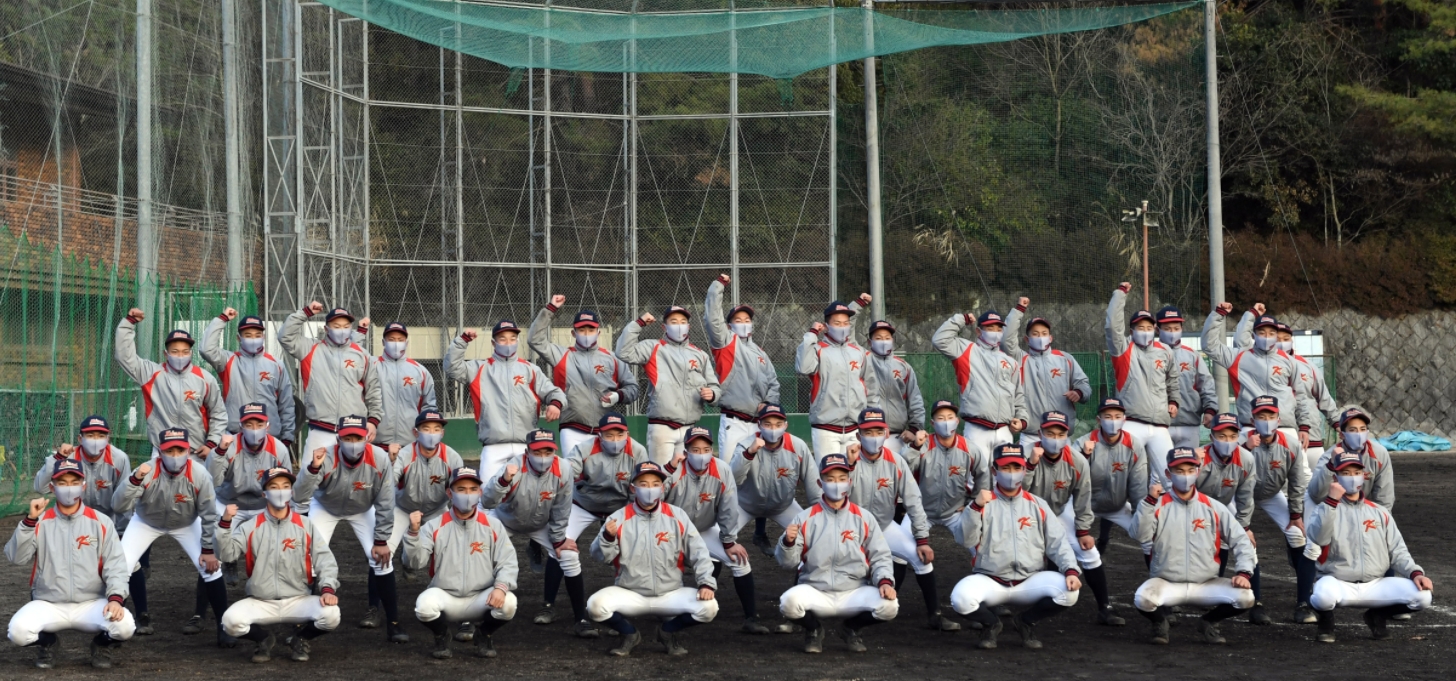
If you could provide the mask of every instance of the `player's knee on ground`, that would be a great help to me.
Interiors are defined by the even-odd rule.
[[[698,606],[692,615],[693,619],[698,622],[703,623],[711,622],[716,616],[718,612],[718,604],[716,599],[705,601],[698,601]]]
[[[516,613],[518,601],[514,593],[507,592],[501,606],[490,611],[490,615],[494,619],[502,621],[508,621],[513,619]]]
[[[337,628],[340,622],[341,614],[339,607],[336,605],[322,607],[317,617],[313,623],[315,627],[321,631],[331,631]]]
[[[1153,612],[1163,605],[1164,601],[1163,588],[1167,583],[1163,580],[1154,578],[1144,582],[1135,593],[1134,600],[1134,605],[1140,612]]]

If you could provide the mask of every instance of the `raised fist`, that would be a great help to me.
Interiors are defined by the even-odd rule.
[[[992,501],[994,500],[994,493],[989,490],[981,490],[978,496],[978,505],[984,507]]]
[[[308,304],[307,309],[310,315],[314,315],[322,313],[324,310],[323,304],[317,301],[313,301]]]
[[[1332,479],[1329,485],[1328,498],[1338,500],[1345,496],[1346,490],[1336,481]]]
[[[63,443],[58,446],[56,454],[57,458],[64,459],[73,457],[77,449],[72,445],[67,443]]]
[[[1095,449],[1095,444],[1090,437],[1083,444],[1083,456],[1090,457],[1093,453]]]
[[[1252,311],[1257,315],[1261,316],[1265,314],[1267,309],[1263,303],[1255,303],[1252,307]]]
[[[478,332],[471,330],[467,330],[461,333],[461,337],[466,343],[470,343],[474,341],[478,336]]]
[[[357,331],[361,333],[367,333],[371,324],[370,318],[366,316],[360,319],[356,324]]]
[[[1228,316],[1232,311],[1233,307],[1231,303],[1227,302],[1221,302],[1215,307],[1215,311],[1221,316]]]
[[[1119,283],[1118,288],[1121,289],[1130,289],[1131,285],[1130,282],[1123,281]]]
[[[134,471],[134,476],[139,479],[143,479],[149,474],[152,469],[150,462],[146,462],[139,465]]]
[[[140,321],[145,319],[145,312],[139,308],[134,307],[129,310],[127,316],[135,319]]]
[[[857,300],[862,307],[866,307],[870,305],[873,299],[871,294],[867,293],[862,293],[858,296]]]
[[[746,451],[749,453],[756,453],[766,445],[766,441],[760,436],[756,435],[752,445]]]
[[[511,482],[520,470],[520,466],[516,464],[512,463],[506,465],[502,477],[507,483]]]
[[[687,455],[682,450],[678,450],[674,455],[669,464],[670,467],[675,470],[681,467]]]
[[[787,542],[791,542],[796,541],[800,533],[800,525],[796,523],[791,523],[786,529],[785,535]]]
[[[236,504],[230,504],[225,507],[223,515],[221,518],[222,521],[229,521],[237,515],[238,507]]]
[[[48,505],[49,501],[44,498],[38,498],[30,500],[29,504],[28,518],[33,519],[38,518]]]
[[[1018,300],[1018,307],[1025,308],[1029,306],[1030,301],[1028,297],[1020,297]]]
[[[639,317],[639,321],[643,326],[648,325],[654,323],[656,320],[655,316],[650,313],[645,313]]]
[[[1029,464],[1034,465],[1038,463],[1044,454],[1045,451],[1041,444],[1033,444],[1031,456],[1028,460]]]
[[[320,447],[314,450],[312,454],[312,461],[311,465],[315,467],[320,466],[323,462],[327,454],[327,449]]]
[[[1163,490],[1162,485],[1158,483],[1154,483],[1149,490],[1149,495],[1154,498],[1159,498],[1163,495]]]
[[[826,327],[822,322],[815,322],[811,325],[810,330],[811,332],[817,335],[823,333]]]
[[[554,307],[560,308],[562,306],[566,303],[566,296],[559,294],[553,294],[550,300],[550,304]]]
[[[231,307],[227,307],[221,314],[222,318],[227,321],[231,321],[237,317],[238,313],[236,309]]]
[[[409,530],[413,533],[417,533],[421,526],[423,515],[421,511],[416,510],[409,514]]]
[[[720,273],[719,278],[725,286],[731,282],[731,276],[726,273]]]
[[[390,458],[391,462],[395,461],[399,452],[401,449],[401,445],[397,444],[390,444],[387,448],[387,452]]]
[[[860,457],[861,449],[861,445],[858,443],[851,443],[846,448],[846,456],[849,463],[853,465],[857,462]]]
[[[234,441],[234,436],[231,434],[225,434],[221,439],[218,446],[218,450],[223,451],[228,451],[231,447]]]

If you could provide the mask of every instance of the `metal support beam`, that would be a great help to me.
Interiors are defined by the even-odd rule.
[[[142,289],[136,292],[142,309],[153,319],[157,318],[154,292],[146,288],[156,286],[158,256],[153,211],[153,151],[152,147],[153,105],[153,54],[152,0],[137,0],[136,33],[137,151],[137,267]],[[142,327],[137,343],[143,352],[149,352],[155,344],[150,332],[152,325]]]
[[[1210,289],[1210,309],[1222,302],[1225,295],[1221,182],[1221,171],[1219,121],[1219,106],[1216,41],[1217,15],[1216,0],[1205,0],[1204,16],[1206,103],[1208,234]],[[1229,384],[1226,372],[1215,372],[1215,376],[1221,412],[1227,412],[1229,400]]]
[[[238,96],[238,69],[236,47],[236,20],[234,0],[219,0],[222,25],[222,42],[225,148],[225,173],[227,229],[227,277],[230,289],[235,291],[240,289],[249,282],[244,268],[243,249],[243,224],[241,211],[239,119]]]
[[[864,59],[864,89],[866,168],[868,225],[869,284],[872,298],[871,311],[874,319],[884,319],[886,315],[886,302],[884,292],[884,252],[881,207],[881,191],[877,101],[876,59],[872,56]],[[865,22],[865,44],[873,49],[873,0],[862,0],[862,7],[870,13]]]

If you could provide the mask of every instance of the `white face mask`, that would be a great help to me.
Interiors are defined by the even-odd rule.
[[[752,322],[740,322],[738,323],[733,323],[729,325],[734,334],[742,338],[747,339],[752,334],[753,328]]]
[[[1154,338],[1154,331],[1150,330],[1134,330],[1132,333],[1132,341],[1139,346],[1144,347],[1150,344]]]
[[[1266,351],[1277,345],[1277,337],[1273,336],[1255,336],[1254,341],[1254,348],[1259,351]]]
[[[634,485],[634,495],[637,502],[642,508],[651,508],[659,502],[662,496],[663,490],[662,486],[654,487],[640,487]]]
[[[474,493],[461,493],[452,491],[450,494],[452,505],[457,512],[462,513],[468,513],[477,507],[481,500],[482,494],[478,492]]]
[[[835,326],[831,325],[825,328],[825,333],[833,342],[840,343],[844,342],[848,337],[850,332],[851,326]]]
[[[1278,345],[1279,349],[1283,350],[1287,354],[1292,354],[1294,351],[1294,344],[1292,340],[1288,341],[1279,341]]]
[[[574,334],[576,346],[582,350],[591,350],[597,346],[599,333],[595,331],[588,333],[582,331],[578,331]]]
[[[1181,345],[1181,341],[1183,335],[1181,331],[1176,332],[1160,330],[1159,335],[1160,340],[1165,344],[1175,348]]]
[[[1363,491],[1364,479],[1363,473],[1360,475],[1337,475],[1339,485],[1345,489],[1347,494],[1351,494]]]
[[[786,427],[784,428],[772,429],[764,427],[759,427],[759,435],[767,444],[775,444],[781,441],[786,431]]]
[[[250,338],[248,337],[243,337],[239,339],[239,346],[241,351],[250,355],[257,355],[265,348],[265,339],[261,337]]]
[[[241,433],[244,444],[251,448],[256,449],[262,446],[267,439],[269,433],[268,428],[245,428],[242,429]]]
[[[894,343],[892,339],[885,339],[881,340],[871,340],[870,345],[871,351],[880,356],[889,356],[892,352],[894,347]]]
[[[517,347],[517,343],[500,343],[498,342],[494,344],[493,352],[496,358],[503,360],[508,360],[516,355]]]
[[[1059,455],[1067,446],[1068,442],[1068,438],[1053,438],[1044,434],[1040,437],[1043,450],[1054,455]]]
[[[329,341],[336,345],[342,346],[349,342],[352,336],[352,330],[347,327],[329,327],[327,333]]]
[[[98,438],[82,437],[81,444],[83,450],[92,457],[99,457],[106,449],[109,445],[109,438]]]
[[[615,441],[608,440],[600,437],[599,442],[603,453],[612,456],[616,456],[622,453],[625,449],[628,440],[625,438]]]
[[[428,451],[434,451],[436,447],[440,444],[443,438],[443,432],[428,432],[420,431],[417,435],[416,440],[420,447]]]
[[[276,509],[283,509],[287,507],[292,499],[292,489],[269,489],[265,491],[266,502],[269,506]]]
[[[997,486],[1001,489],[1007,491],[1015,491],[1022,485],[1025,475],[1025,471],[1008,472],[997,470],[994,475]]]
[[[384,354],[390,359],[397,360],[405,356],[408,344],[408,341],[384,341]]]
[[[871,456],[878,455],[881,451],[888,436],[870,436],[861,434],[858,439],[864,453]]]
[[[1273,435],[1278,429],[1278,420],[1255,419],[1253,424],[1257,433],[1261,436],[1265,437]]]
[[[1214,452],[1222,459],[1226,460],[1230,458],[1239,445],[1238,441],[1227,441],[1213,440],[1212,443]]]
[[[957,419],[942,419],[934,420],[932,423],[936,435],[943,438],[948,438],[952,437],[956,434],[959,424]]]
[[[982,330],[980,333],[980,338],[982,342],[989,346],[996,346],[1000,344],[1004,335],[1004,331],[994,331]]]
[[[81,498],[85,490],[85,484],[75,485],[64,485],[52,484],[52,488],[58,506],[70,506],[78,502]]]
[[[164,453],[160,457],[163,467],[170,473],[175,474],[181,471],[186,464],[188,459],[188,454],[176,455],[168,455]]]
[[[1173,489],[1180,493],[1186,493],[1193,488],[1196,483],[1198,477],[1198,473],[1186,474],[1171,474],[1170,472],[1169,477]]]
[[[686,453],[686,462],[691,466],[693,470],[701,472],[707,468],[713,456],[711,453]]]
[[[174,371],[180,373],[186,370],[191,364],[191,353],[184,355],[176,355],[168,354],[166,360],[169,367]]]
[[[1347,432],[1342,432],[1342,439],[1345,446],[1348,450],[1356,451],[1360,451],[1364,449],[1368,438],[1368,432]]]
[[[1034,336],[1028,338],[1028,344],[1031,349],[1038,352],[1043,352],[1051,346],[1052,336]]]
[[[664,327],[664,334],[671,342],[682,342],[687,338],[689,331],[689,325],[684,323],[679,324],[666,324]]]
[[[839,501],[845,498],[850,491],[851,483],[847,481],[839,482],[829,482],[821,481],[821,487],[825,498],[831,501]]]
[[[1099,417],[1098,421],[1103,435],[1110,437],[1117,435],[1123,429],[1125,422],[1125,417]]]
[[[528,464],[532,470],[539,474],[543,473],[550,469],[556,457],[555,455],[544,455],[528,454],[527,458]]]
[[[361,459],[367,445],[364,441],[350,442],[340,440],[338,443],[339,453],[351,464],[356,463]]]

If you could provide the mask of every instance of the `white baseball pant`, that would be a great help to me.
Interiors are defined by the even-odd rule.
[[[882,527],[882,533],[893,556],[908,563],[916,574],[928,574],[934,571],[933,564],[922,563],[916,552],[917,544],[912,532],[899,524],[889,522]]]
[[[809,611],[821,618],[848,617],[864,612],[871,612],[875,620],[891,621],[898,615],[898,601],[881,598],[878,587],[868,585],[845,591],[821,591],[809,585],[801,584],[793,587],[783,593],[780,599],[780,613],[790,620],[802,619]]]
[[[987,428],[967,421],[963,427],[963,435],[973,451],[980,451],[986,456],[990,456],[997,445],[1013,442],[1010,427],[1004,426],[994,429]]]
[[[811,443],[817,467],[817,463],[827,454],[834,453],[845,454],[849,445],[858,443],[858,431],[853,431],[842,433],[816,428],[811,428]]]
[[[525,534],[533,541],[543,547],[549,557],[558,561],[565,576],[575,576],[581,574],[580,554],[576,551],[566,551],[558,553],[552,543],[549,530],[549,525],[544,525],[536,530],[529,532],[513,527],[507,523],[492,509],[486,514],[501,521],[502,525],[507,531],[507,537],[519,534]],[[569,523],[567,538],[574,540],[578,537],[572,535]],[[579,526],[576,531],[578,535],[590,522]],[[595,520],[594,516],[582,511],[584,515]],[[581,510],[577,507],[572,506],[573,511]]]
[[[744,421],[728,415],[721,415],[716,443],[719,458],[726,460],[730,459],[736,447],[742,440],[754,437],[758,431],[758,424],[752,421]]]
[[[683,441],[691,424],[675,428],[664,425],[649,423],[647,429],[647,446],[649,458],[660,465],[667,465],[676,453],[684,449]]]
[[[1067,589],[1065,574],[1048,571],[1042,571],[1013,586],[1004,585],[983,574],[972,574],[959,581],[951,593],[951,604],[958,614],[967,615],[978,610],[981,606],[994,607],[1005,605],[1032,605],[1043,598],[1050,597],[1059,605],[1070,607],[1075,604],[1080,592]]]
[[[223,614],[221,625],[227,634],[234,637],[242,637],[253,625],[264,626],[279,624],[292,624],[311,623],[322,632],[336,629],[340,621],[340,610],[338,606],[323,606],[320,596],[308,594],[288,598],[269,600],[248,597],[233,603]]]
[[[104,613],[108,600],[104,598],[94,600],[72,603],[58,603],[34,600],[21,607],[10,619],[8,627],[8,637],[15,645],[26,646],[35,643],[42,632],[80,631],[87,633],[98,633],[105,631],[113,640],[122,641],[130,639],[136,630],[132,612],[123,608],[123,617],[117,621],[110,621]]]
[[[1063,509],[1059,516],[1064,525],[1067,540],[1074,553],[1079,566],[1084,570],[1094,569],[1102,565],[1100,554],[1095,545],[1090,549],[1083,550],[1079,543],[1079,539],[1076,535],[1076,520],[1072,502],[1070,501],[1062,507]]]
[[[1143,444],[1148,463],[1150,481],[1162,484],[1168,455],[1174,446],[1169,427],[1136,422],[1129,419],[1125,422],[1123,430],[1131,434]]]
[[[296,465],[300,469],[304,468],[311,459],[315,450],[321,448],[331,450],[338,442],[337,433],[313,427],[308,427],[305,441],[302,450],[293,452],[293,454],[297,459]],[[292,504],[297,512],[306,516],[311,512],[312,496],[301,499],[295,499]]]
[[[1313,471],[1319,460],[1324,454],[1326,450],[1323,445],[1316,446],[1312,446],[1304,450],[1303,462],[1307,471]]]
[[[1115,512],[1104,514],[1095,514],[1096,518],[1110,521],[1123,529],[1127,533],[1130,538],[1134,536],[1136,517],[1131,510],[1130,505],[1125,503],[1123,507]],[[1149,542],[1141,545],[1144,555],[1151,555],[1152,543]]]
[[[221,569],[212,573],[207,573],[200,564],[202,531],[201,518],[196,518],[190,526],[172,530],[162,530],[148,525],[138,516],[133,514],[121,539],[122,548],[133,573],[140,568],[139,560],[155,540],[162,536],[171,536],[182,548],[199,574],[206,581],[213,581],[222,577],[223,573]]]
[[[1302,530],[1295,526],[1290,526],[1290,513],[1286,494],[1282,491],[1269,498],[1261,501],[1256,501],[1256,505],[1266,513],[1284,532],[1287,544],[1294,548],[1303,548],[1306,544],[1306,539]]]
[[[567,458],[572,451],[578,446],[584,442],[588,442],[597,436],[593,434],[569,428],[561,428],[558,436],[559,452],[563,459]]]
[[[789,506],[783,510],[773,515],[764,517],[772,520],[783,528],[787,528],[803,509],[797,502],[791,500]],[[732,528],[730,532],[735,538],[749,520],[758,518],[746,510],[741,505],[735,519],[736,527]]]
[[[962,518],[961,513],[958,512],[943,520],[930,519],[929,522],[932,529],[937,526],[945,527],[951,532],[957,544],[960,545],[963,541]],[[898,525],[907,535],[913,536],[913,527],[908,513]]]
[[[1228,578],[1215,578],[1202,583],[1176,583],[1157,578],[1151,578],[1142,584],[1134,595],[1134,607],[1143,612],[1152,612],[1163,606],[1189,605],[1211,607],[1226,604],[1242,609],[1252,608],[1255,600],[1252,590],[1234,587]]]
[[[684,587],[660,596],[646,596],[618,586],[608,586],[594,593],[587,601],[588,617],[595,622],[602,622],[611,618],[615,612],[627,617],[646,615],[668,618],[683,614],[691,614],[693,619],[700,623],[712,622],[718,611],[718,604],[715,598],[705,601],[698,599],[698,589],[694,587]]]
[[[329,545],[336,557],[341,553],[336,548],[331,546],[331,538],[338,524],[343,521],[351,527],[362,548],[369,565],[375,575],[385,575],[393,572],[393,560],[384,565],[378,565],[371,554],[374,543],[375,516],[373,508],[348,516],[334,516],[320,504],[311,513],[310,520],[313,527],[324,543]]]
[[[517,608],[517,599],[514,593],[506,592],[502,605],[498,608],[490,608],[487,602],[494,590],[493,586],[470,597],[456,597],[439,588],[429,588],[421,592],[417,598],[415,606],[416,618],[423,622],[433,621],[443,616],[447,622],[473,621],[482,619],[488,610],[494,620],[509,621],[515,616]]]
[[[741,577],[747,575],[751,572],[751,564],[747,561],[740,565],[732,560],[728,555],[720,539],[720,527],[716,524],[699,532],[705,543],[711,558],[719,563],[728,567],[734,577]]]
[[[524,454],[526,447],[524,443],[503,443],[499,444],[483,445],[480,456],[480,466],[477,470],[482,476],[498,477],[506,464],[511,457]]]
[[[1311,608],[1322,611],[1329,611],[1338,607],[1357,608],[1374,608],[1395,605],[1405,605],[1414,611],[1431,607],[1433,592],[1420,590],[1411,579],[1400,577],[1383,577],[1364,583],[1346,582],[1329,575],[1320,578],[1315,584],[1310,599]]]
[[[387,545],[390,550],[392,560],[396,556],[404,535],[410,524],[410,513],[396,506],[393,510],[393,523],[390,536],[387,540]],[[422,517],[421,523],[422,527],[441,515],[444,511],[444,508],[440,512]]]
[[[1184,447],[1196,449],[1201,445],[1201,430],[1200,426],[1169,426],[1168,429],[1170,437],[1174,447]]]

